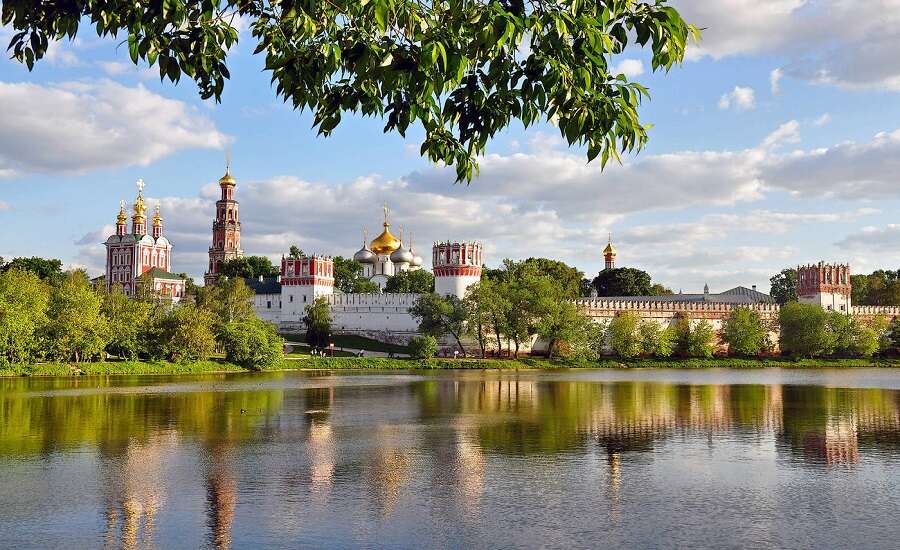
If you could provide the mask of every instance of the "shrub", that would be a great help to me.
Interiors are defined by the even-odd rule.
[[[743,356],[755,356],[762,352],[766,347],[768,339],[768,331],[761,319],[758,312],[744,307],[739,307],[733,311],[724,323],[722,334],[724,342],[728,344],[729,354]]]
[[[790,302],[782,306],[779,314],[780,340],[782,352],[788,355],[803,357],[814,357],[831,351],[835,347],[833,331],[828,325],[828,313],[817,305]]]
[[[213,329],[215,322],[214,315],[206,309],[185,303],[175,308],[166,320],[166,350],[172,359],[178,361],[188,361],[208,358],[212,353],[215,347],[215,335]]]
[[[686,357],[712,357],[715,350],[715,346],[717,337],[714,329],[706,320],[702,320],[698,323],[692,326],[690,317],[685,315],[678,318],[673,329],[674,335],[675,349],[679,355]]]
[[[220,336],[220,340],[226,353],[226,359],[231,362],[247,368],[263,369],[273,366],[283,357],[283,340],[277,333],[273,324],[255,318],[239,321],[234,321],[225,325]]]
[[[655,321],[643,321],[638,328],[641,341],[641,352],[645,355],[665,358],[671,356],[674,350],[674,334],[672,329],[667,326],[664,327],[659,323]]]
[[[642,350],[642,341],[641,336],[638,330],[641,320],[639,316],[632,312],[619,312],[610,322],[607,331],[609,345],[616,354],[623,358],[632,358],[638,356]]]
[[[418,335],[411,338],[408,347],[413,358],[420,359],[429,359],[434,357],[438,350],[437,339],[430,335]]]

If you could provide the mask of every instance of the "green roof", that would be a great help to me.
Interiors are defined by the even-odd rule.
[[[155,267],[144,273],[154,278],[166,279],[170,279],[185,280],[185,277],[181,275],[168,272],[156,267]]]

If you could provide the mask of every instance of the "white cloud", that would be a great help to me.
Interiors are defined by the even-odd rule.
[[[633,78],[639,76],[644,73],[643,61],[636,59],[624,59],[611,68],[610,74],[614,75],[623,74],[629,78]]]
[[[674,4],[688,21],[704,29],[702,43],[688,47],[688,59],[708,57],[717,59],[744,54],[776,52],[790,61],[784,68],[785,74],[815,82],[847,88],[878,89],[900,91],[900,56],[896,55],[896,44],[900,42],[900,0],[867,0],[863,2],[848,0],[768,0],[763,2],[752,0],[675,0]]]
[[[741,111],[755,109],[755,94],[753,89],[749,87],[735,86],[732,91],[724,94],[720,97],[718,104],[719,109],[726,110],[732,108]]]
[[[107,75],[114,76],[118,76],[126,73],[130,71],[135,71],[135,66],[126,64],[127,63],[112,61],[114,62],[99,62],[100,67]]]
[[[6,202],[2,201],[0,201],[0,211],[10,211],[12,208],[10,204]]]
[[[900,224],[888,224],[882,227],[867,226],[854,233],[848,235],[835,244],[842,248],[855,251],[860,249],[878,252],[883,252],[892,253],[895,257],[900,249]]]
[[[771,148],[783,143],[796,143],[800,141],[799,128],[799,123],[795,120],[791,120],[781,125],[764,139],[763,144],[763,148]]]
[[[81,173],[100,168],[147,164],[180,150],[200,148],[222,148],[229,141],[204,114],[180,101],[168,99],[149,91],[142,86],[127,87],[108,80],[94,82],[67,82],[59,84],[0,83],[0,102],[4,107],[4,114],[0,119],[0,167],[18,172],[72,172]]]
[[[770,72],[769,80],[770,84],[770,88],[772,95],[776,95],[780,93],[780,82],[783,76],[783,68],[776,68]]]
[[[814,126],[822,126],[830,122],[831,118],[830,114],[826,112],[821,115],[814,120],[813,123]]]

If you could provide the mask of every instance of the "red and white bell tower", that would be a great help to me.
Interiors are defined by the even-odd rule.
[[[334,294],[334,263],[332,257],[314,256],[309,257],[291,258],[282,258],[281,265],[281,299],[282,309],[281,320],[288,322],[301,322],[306,315],[306,306],[314,304],[317,297]]]
[[[213,233],[212,243],[209,249],[209,261],[208,270],[204,278],[204,285],[209,286],[215,284],[220,275],[222,265],[225,261],[244,256],[240,247],[241,227],[239,219],[239,203],[234,198],[236,182],[230,171],[230,162],[226,169],[226,173],[219,180],[219,185],[221,189],[221,197],[216,203],[216,215],[213,225]]]
[[[483,248],[480,242],[464,242],[446,242],[433,244],[433,272],[435,279],[435,293],[444,296],[455,296],[462,299],[470,286],[480,281],[483,262]]]

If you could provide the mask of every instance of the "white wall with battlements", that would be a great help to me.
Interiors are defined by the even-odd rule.
[[[357,334],[385,341],[405,343],[416,334],[418,323],[410,313],[410,309],[421,295],[412,293],[403,293],[399,294],[334,294],[326,297],[331,307],[333,330],[338,333],[349,334]]]

